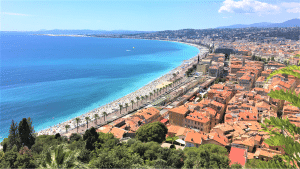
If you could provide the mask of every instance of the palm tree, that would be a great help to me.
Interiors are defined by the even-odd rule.
[[[171,141],[173,145],[173,142],[177,140],[178,139],[179,139],[177,136],[171,137],[170,136],[166,138],[166,141]]]
[[[87,129],[88,127],[88,121],[91,119],[89,117],[85,117],[87,124]]]
[[[162,88],[159,89],[161,95]]]
[[[140,99],[137,95],[136,100],[137,98],[137,105],[138,107],[138,102]]]
[[[156,90],[154,88],[153,93],[155,97],[155,94]]]
[[[94,114],[94,118],[96,122],[97,125],[97,120],[99,117],[99,115],[98,114]]]
[[[126,112],[127,112],[128,104],[129,103],[125,103]]]
[[[144,100],[144,96],[141,96],[142,103],[144,103],[143,100]]]
[[[75,158],[75,153],[71,151],[66,151],[66,149],[61,145],[54,149],[54,153],[50,153],[53,152],[49,149],[45,150],[44,154],[42,157],[42,162],[41,166],[38,167],[41,168],[69,168],[73,167],[76,159]],[[53,154],[54,156],[54,157],[52,156]]]
[[[134,100],[131,100],[132,107],[132,111],[133,109]]]
[[[101,113],[103,114],[104,120],[105,122],[105,116],[106,118],[107,114],[106,112]]]
[[[75,118],[77,125],[77,134],[78,132],[78,127],[80,120],[81,122],[80,118],[76,117],[78,118]]]
[[[158,95],[159,89],[156,89],[156,95]]]
[[[70,127],[70,125],[65,125],[66,131],[67,134],[67,131]]]
[[[148,101],[148,95],[145,95],[146,101]]]
[[[119,105],[120,109],[120,113],[121,115],[121,111],[123,106],[121,105]]]
[[[150,92],[150,99],[151,101],[151,97],[153,94],[154,93]]]

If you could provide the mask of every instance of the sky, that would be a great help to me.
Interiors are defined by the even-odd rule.
[[[174,30],[191,28],[194,29],[200,29],[215,28],[221,26],[226,26],[236,24],[248,24],[264,22],[280,23],[291,19],[300,18],[300,0],[199,0],[128,0],[99,0],[95,1],[83,0],[85,1],[71,0],[64,1],[56,0],[41,0],[37,1],[31,0],[1,0],[0,5],[1,17],[1,31],[29,31],[61,29],[119,30],[157,31],[166,30]]]

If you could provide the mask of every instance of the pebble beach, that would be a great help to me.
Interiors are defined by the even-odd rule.
[[[114,115],[111,113],[116,113],[116,111],[120,109],[119,105],[123,105],[123,109],[124,108],[126,103],[128,103],[128,107],[132,107],[131,100],[134,100],[134,104],[136,104],[136,97],[139,97],[147,95],[150,96],[150,92],[154,93],[153,92],[153,90],[157,89],[157,86],[167,81],[169,81],[174,77],[173,74],[177,74],[177,78],[182,77],[187,69],[198,61],[198,55],[202,55],[207,52],[206,48],[198,45],[185,43],[185,44],[190,45],[196,47],[200,50],[199,54],[193,57],[188,60],[183,61],[183,63],[179,66],[172,70],[166,74],[151,82],[137,90],[123,97],[113,101],[107,104],[97,108],[79,116],[67,121],[59,123],[60,124],[55,125],[43,130],[37,131],[37,135],[53,135],[57,133],[61,133],[61,134],[66,132],[65,126],[68,125],[70,126],[69,130],[71,130],[77,127],[77,124],[75,118],[79,118],[80,120],[79,126],[86,124],[86,122],[85,118],[88,117],[93,121],[95,116],[93,115],[98,114],[100,118],[103,116],[102,113],[105,112],[109,115]]]

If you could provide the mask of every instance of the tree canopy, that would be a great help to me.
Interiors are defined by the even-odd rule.
[[[141,141],[143,142],[147,142],[154,141],[160,143],[161,143],[166,139],[165,136],[167,134],[168,130],[166,126],[163,123],[159,122],[153,122],[155,123],[150,123],[142,126],[137,130],[136,134],[136,138]]]

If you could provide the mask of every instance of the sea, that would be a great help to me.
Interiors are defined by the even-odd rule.
[[[0,91],[0,142],[8,136],[10,127],[12,120],[19,123],[21,119],[30,117],[32,119],[35,131],[41,130],[78,116],[122,97],[138,89],[165,74],[176,67],[182,64],[183,60],[189,59],[199,53],[199,49],[195,47],[180,43],[154,40],[125,39],[109,38],[83,37],[55,36],[50,36],[34,35],[29,33],[11,32],[1,32],[0,65],[1,78]]]

